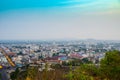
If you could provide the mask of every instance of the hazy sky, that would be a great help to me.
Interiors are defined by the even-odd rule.
[[[3,40],[8,39],[12,40],[17,39],[15,40],[28,39],[41,39],[39,40],[48,39],[85,39],[89,38],[98,39],[107,39],[116,40],[120,40],[120,0],[0,0],[0,40]]]

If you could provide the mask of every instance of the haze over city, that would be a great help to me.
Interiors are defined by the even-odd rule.
[[[3,40],[26,40],[24,39],[31,40],[39,40],[62,39],[87,39],[89,38],[107,40],[120,40],[120,0],[35,0],[0,0],[0,39]]]
[[[0,0],[0,80],[120,80],[120,0]]]

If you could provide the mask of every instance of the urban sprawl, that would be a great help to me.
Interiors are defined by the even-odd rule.
[[[8,76],[11,72],[14,72],[16,68],[21,68],[21,70],[25,70],[23,67],[27,65],[34,66],[40,66],[39,71],[41,71],[45,69],[45,64],[53,65],[55,64],[59,64],[63,66],[67,66],[69,63],[71,61],[76,59],[81,61],[84,63],[86,60],[93,63],[97,65],[99,65],[100,60],[103,58],[104,58],[105,54],[107,51],[118,50],[120,51],[120,41],[101,40],[97,40],[90,39],[86,40],[80,40],[58,41],[2,41],[1,39],[0,44],[0,68],[5,70],[7,73]],[[74,66],[81,65],[75,63],[72,65]],[[48,70],[54,70],[54,69],[49,67]]]

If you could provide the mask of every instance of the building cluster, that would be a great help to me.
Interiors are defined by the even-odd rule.
[[[81,40],[79,41],[21,41],[3,42],[0,43],[0,49],[3,49],[5,52],[15,64],[17,67],[21,67],[28,64],[36,64],[40,65],[45,63],[54,64],[62,64],[62,62],[68,62],[72,59],[80,59],[80,60],[84,59],[88,59],[88,60],[93,62],[94,63],[98,62],[104,57],[105,53],[106,52],[110,50],[120,50],[120,44],[119,42],[111,41],[107,41],[89,40]],[[0,65],[7,66],[7,67],[11,66],[9,62],[7,60],[5,56],[5,55],[2,54],[2,52],[0,52]]]

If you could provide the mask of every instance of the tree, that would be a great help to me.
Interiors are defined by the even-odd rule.
[[[36,80],[36,75],[38,72],[38,67],[29,67],[27,70],[27,75],[26,80]]]
[[[10,75],[10,76],[12,80],[16,80],[19,75],[20,71],[19,68],[16,68],[15,72],[12,72]]]
[[[120,80],[120,52],[115,50],[114,51],[110,51],[106,53],[105,57],[101,60],[100,65],[101,63],[100,67],[101,73],[101,77],[105,78],[109,80]]]
[[[96,78],[98,71],[96,67],[92,64],[92,65],[87,64],[83,64],[79,67],[74,69],[75,70],[71,69],[70,70],[70,71],[66,76],[67,79],[70,80],[93,80],[95,76]]]

